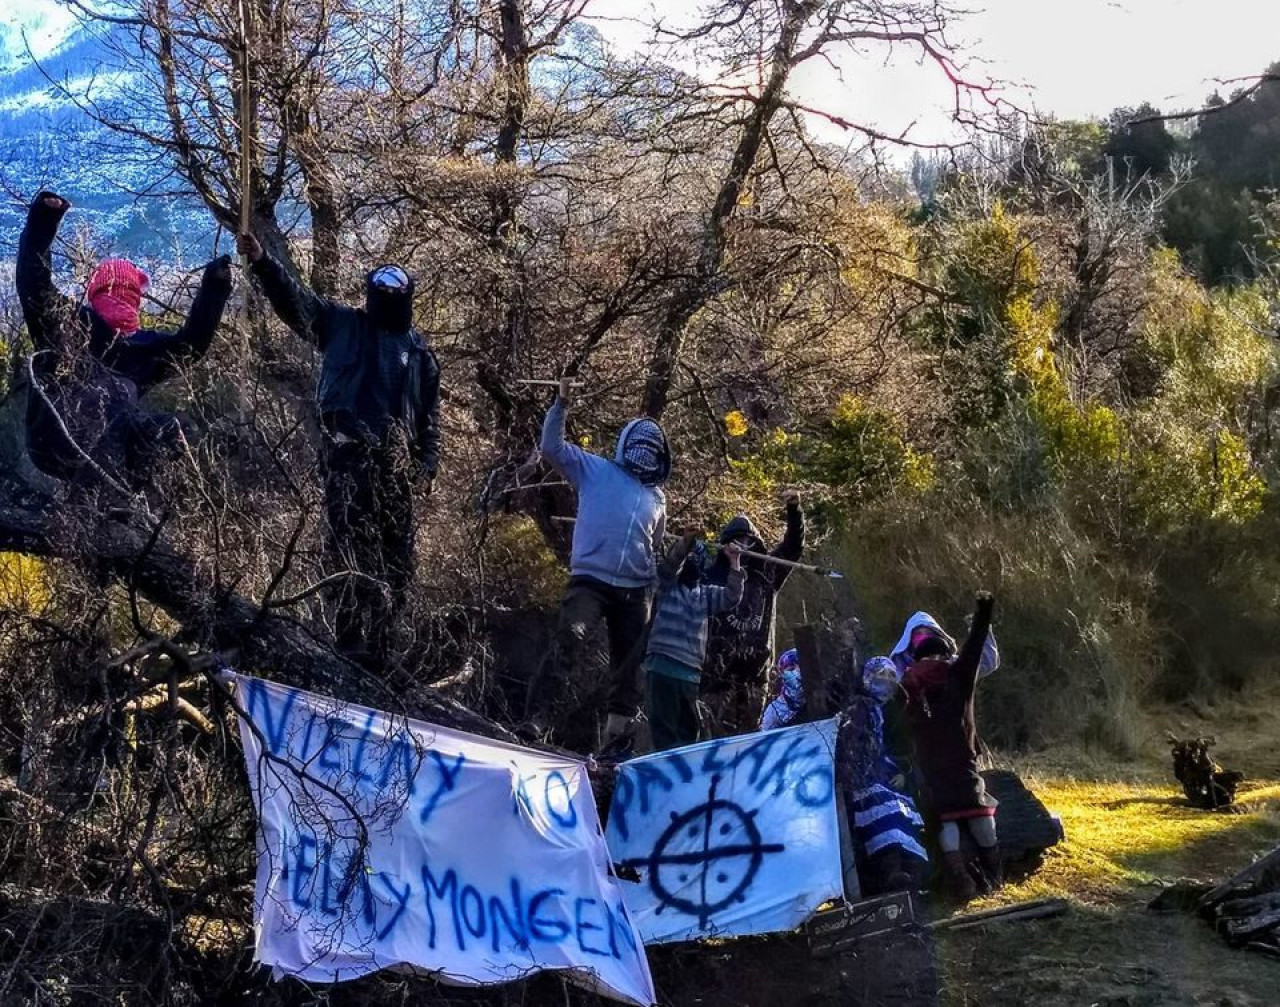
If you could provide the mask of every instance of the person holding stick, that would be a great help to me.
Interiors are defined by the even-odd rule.
[[[765,547],[755,526],[745,514],[736,515],[720,532],[720,545],[737,544],[743,551],[746,577],[742,599],[736,607],[719,615],[712,621],[703,689],[719,712],[720,730],[726,734],[746,733],[756,728],[763,703],[763,688],[773,653],[777,595],[803,553],[805,524],[799,494],[791,490],[784,494],[786,532],[777,546],[765,556],[754,556],[750,553],[765,553]],[[708,569],[708,582],[724,586],[728,573],[728,560],[722,553]]]
[[[612,679],[605,733],[606,747],[624,736],[641,703],[637,674],[650,613],[651,596],[657,575],[656,556],[661,553],[666,519],[666,498],[661,488],[671,473],[671,455],[665,434],[655,419],[633,418],[620,433],[612,461],[565,441],[565,423],[573,382],[564,377],[543,424],[540,445],[542,456],[577,492],[578,507],[573,529],[569,582],[560,610],[555,670],[536,679],[530,697],[532,733],[545,734],[564,689],[581,667],[584,647],[593,628],[604,620],[608,633]]]
[[[412,492],[414,482],[423,482],[430,493],[441,451],[438,414],[440,371],[436,357],[413,327],[414,281],[400,265],[385,264],[366,274],[365,306],[359,310],[319,296],[289,275],[252,234],[240,234],[236,242],[275,311],[296,334],[316,346],[323,358],[316,397],[324,440],[323,461],[330,550],[339,564],[351,573],[338,604],[335,639],[340,651],[364,663],[380,663],[388,657],[391,629],[403,606],[411,576],[415,528]]]
[[[708,551],[694,534],[687,534],[669,548],[659,568],[660,594],[648,639],[646,662],[646,708],[654,752],[696,743],[701,729],[697,706],[701,671],[705,656],[709,618],[736,605],[741,599],[744,580],[739,546],[730,544],[725,551],[730,570],[725,587],[703,583]]]
[[[42,190],[31,203],[19,243],[16,265],[16,286],[33,349],[26,419],[29,455],[37,467],[54,478],[99,481],[136,488],[158,453],[179,449],[186,441],[178,416],[141,409],[138,399],[185,364],[199,360],[210,348],[233,284],[229,256],[219,256],[204,266],[199,289],[183,325],[174,332],[144,328],[140,309],[150,278],[127,259],[105,259],[94,268],[82,299],[74,300],[59,292],[52,278],[51,249],[59,227],[72,203],[55,193]]]

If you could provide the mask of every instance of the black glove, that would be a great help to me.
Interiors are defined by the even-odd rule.
[[[976,603],[975,614],[975,618],[980,618],[985,617],[989,619],[994,609],[995,600],[991,592],[977,592],[975,599]]]
[[[202,283],[229,291],[232,285],[231,256],[223,255],[211,261],[204,267]]]

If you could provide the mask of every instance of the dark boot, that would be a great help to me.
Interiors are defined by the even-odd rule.
[[[991,847],[979,848],[978,858],[984,881],[983,889],[985,893],[990,893],[1000,888],[1003,883],[1003,867],[1001,849],[998,843]]]
[[[960,901],[968,902],[977,896],[977,888],[975,882],[968,869],[967,858],[962,851],[943,853],[943,876],[947,892]]]
[[[883,849],[870,859],[868,893],[874,895],[909,890],[912,886],[913,878],[910,872],[905,870],[901,850],[894,845]]]

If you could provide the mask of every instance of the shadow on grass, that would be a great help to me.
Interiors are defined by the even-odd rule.
[[[1227,816],[1214,812],[1189,810],[1193,814],[1203,817],[1203,832],[1189,834],[1184,826],[1176,841],[1153,843],[1140,849],[1118,852],[1114,858],[1116,862],[1133,871],[1154,875],[1185,875],[1203,878],[1229,875],[1243,869],[1259,854],[1276,847],[1280,842],[1280,825],[1268,818],[1247,814]]]
[[[1177,796],[1160,797],[1152,796],[1139,796],[1126,798],[1103,802],[1097,806],[1107,810],[1117,810],[1137,805],[1149,805],[1182,808],[1191,808],[1185,797]]]

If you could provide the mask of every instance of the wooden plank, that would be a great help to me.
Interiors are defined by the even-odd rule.
[[[845,899],[850,902],[856,902],[862,899],[858,869],[857,855],[849,823],[847,803],[842,798],[836,801],[840,847],[843,885]]]
[[[825,684],[822,666],[822,657],[818,644],[816,631],[810,624],[796,627],[794,634],[795,643],[799,658],[801,674],[805,696],[805,704],[796,719],[796,723],[821,719],[829,716],[828,702],[829,696]]]
[[[927,927],[932,930],[961,929],[996,922],[1011,922],[1054,917],[1065,914],[1071,907],[1066,899],[1041,899],[954,916],[932,922]]]

